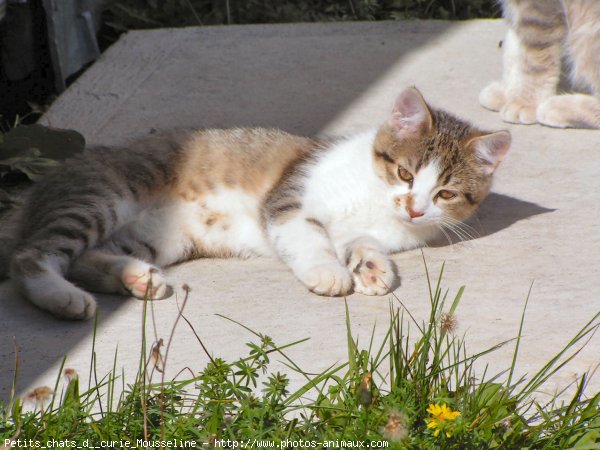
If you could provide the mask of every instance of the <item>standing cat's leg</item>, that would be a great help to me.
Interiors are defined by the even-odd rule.
[[[373,238],[365,236],[354,240],[337,251],[345,254],[348,267],[352,273],[354,284],[354,292],[361,293],[367,295],[383,295],[393,290],[397,279],[396,267],[387,253],[377,241]]]
[[[500,81],[494,81],[481,90],[479,97],[479,101],[482,106],[492,111],[499,111],[506,103],[505,89],[503,83]]]
[[[592,95],[578,94],[559,95],[551,97],[538,106],[537,115],[538,121],[545,125],[562,128],[569,127],[600,128],[600,23],[592,19],[600,16],[600,5],[596,0],[591,1],[567,3],[567,15],[569,19],[569,27],[566,47],[567,51],[568,64],[571,68],[571,80],[574,87]]]
[[[484,89],[480,95],[480,103],[488,109],[499,110],[503,120],[507,122],[529,124],[537,122],[536,110],[539,104],[549,97],[555,94],[560,77],[561,61],[561,52],[565,31],[563,12],[560,2],[555,1],[545,2],[524,1],[505,12],[505,16],[512,24],[503,43],[503,78],[501,83],[495,82]]]
[[[560,77],[561,60],[562,32],[558,33],[553,27],[559,26],[551,22],[545,27],[536,28],[536,25],[531,25],[530,29],[522,30],[506,41],[509,56],[513,51],[515,56],[509,58],[508,64],[514,64],[515,70],[510,71],[510,77],[505,82],[505,93],[506,101],[500,112],[502,119],[507,122],[529,124],[537,122],[536,111],[539,104],[547,98],[555,94]],[[509,36],[514,35],[510,31]]]
[[[96,292],[133,296],[140,299],[161,299],[166,297],[170,290],[166,280],[159,268],[133,256],[113,254],[103,249],[94,249],[86,252],[76,260],[68,273],[68,277],[86,289]]]
[[[310,290],[319,295],[335,296],[346,295],[352,291],[352,277],[348,269],[340,262],[324,227],[319,221],[298,214],[284,221],[278,220],[270,222],[267,226],[267,233],[277,253],[293,272]]]

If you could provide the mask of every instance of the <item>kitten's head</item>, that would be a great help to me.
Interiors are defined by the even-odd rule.
[[[389,200],[401,220],[416,226],[449,224],[467,219],[487,195],[491,186],[493,172],[509,149],[511,138],[509,131],[484,132],[445,112],[430,108],[416,88],[408,88],[397,97],[390,121],[379,129],[373,146],[375,169],[379,177],[389,185]]]

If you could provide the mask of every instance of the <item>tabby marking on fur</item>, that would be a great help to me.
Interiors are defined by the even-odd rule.
[[[503,0],[503,10],[510,27],[503,44],[503,77],[501,81],[492,83],[481,91],[479,100],[484,107],[499,112],[505,122],[528,124],[537,123],[553,127],[600,128],[600,0]],[[557,94],[561,73],[561,60],[564,60],[572,87],[581,93]]]

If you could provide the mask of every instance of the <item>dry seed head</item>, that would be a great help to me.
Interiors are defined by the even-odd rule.
[[[27,394],[24,401],[34,404],[36,408],[42,409],[45,403],[50,400],[54,392],[50,387],[44,386],[36,388]]]
[[[367,407],[371,406],[373,401],[373,397],[371,389],[371,384],[372,376],[371,372],[367,372],[362,378],[359,388],[359,395],[360,401],[363,406]]]
[[[445,312],[441,316],[439,325],[441,330],[447,334],[454,334],[458,327],[458,322],[455,315],[453,313],[449,313]]]
[[[215,447],[215,444],[218,438],[218,435],[216,434],[210,434],[205,440],[205,441],[208,446]]]
[[[163,339],[161,338],[152,346],[151,353],[151,359],[155,369],[159,372],[162,373],[164,369],[164,361],[160,350],[163,345]]]
[[[511,417],[506,417],[500,421],[500,425],[503,429],[507,431],[512,429]]]
[[[389,415],[388,421],[384,427],[380,431],[382,436],[387,439],[391,441],[400,441],[407,436],[409,431],[406,416],[402,413],[397,410],[393,409]]]
[[[67,368],[63,370],[63,375],[67,382],[72,382],[70,381],[75,380],[78,378],[78,374],[76,370],[72,368]]]

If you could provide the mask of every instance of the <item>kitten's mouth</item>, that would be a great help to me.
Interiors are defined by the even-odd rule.
[[[423,225],[427,223],[427,222],[426,218],[424,221],[421,217],[417,218],[413,218],[404,216],[399,216],[398,219],[405,224],[417,227]]]

